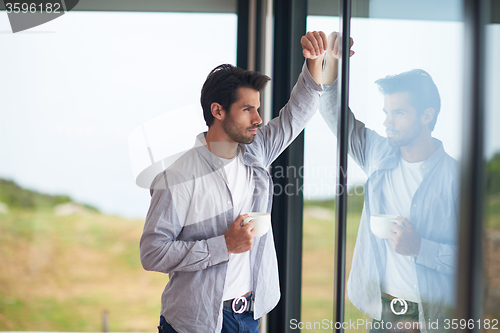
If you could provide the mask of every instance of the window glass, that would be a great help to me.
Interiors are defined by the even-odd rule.
[[[237,18],[235,14],[92,12],[71,12],[57,19],[27,31],[12,34],[7,15],[0,15],[1,61],[4,65],[0,82],[1,97],[0,148],[1,156],[0,173],[0,331],[18,330],[57,331],[103,331],[105,323],[110,331],[150,331],[158,325],[161,294],[168,276],[144,271],[140,265],[138,244],[149,204],[149,191],[136,186],[137,164],[129,154],[128,137],[133,130],[149,120],[190,105],[199,105],[201,87],[208,73],[220,63],[236,63],[236,34]]]
[[[446,331],[445,321],[453,318],[458,218],[457,212],[459,192],[459,164],[461,148],[463,72],[463,24],[459,15],[462,5],[460,1],[418,4],[410,2],[396,4],[392,1],[370,1],[369,18],[352,20],[352,34],[356,53],[352,58],[349,102],[356,119],[363,123],[356,123],[357,130],[351,135],[352,157],[349,161],[350,187],[364,183],[364,205],[354,196],[349,198],[348,229],[360,225],[356,233],[348,233],[348,263],[346,320],[360,320],[355,332],[382,329],[422,329],[424,325],[430,331]]]
[[[353,1],[353,17],[351,21],[351,32],[354,42],[350,71],[349,103],[352,114],[350,138],[350,157],[348,163],[348,196],[345,326],[347,331],[375,332],[379,329],[422,329],[424,324],[429,332],[446,330],[445,321],[453,318],[457,240],[459,184],[463,103],[463,29],[461,1],[422,2],[374,0],[369,2],[368,17],[362,1]],[[333,266],[328,272],[330,283],[320,292],[305,284],[315,276],[304,268],[303,322],[312,321],[310,332],[325,329],[313,323],[331,319],[331,307],[322,315],[317,311],[307,317],[306,301],[320,307],[332,298]],[[318,227],[308,221],[305,208],[304,235],[304,258],[309,256],[306,250],[320,245],[322,237],[328,237],[329,254],[310,256],[311,260],[328,267],[333,257],[333,201],[328,206],[331,219],[307,244],[308,231]],[[327,131],[336,131],[333,93],[324,93],[321,99],[330,99],[322,118],[329,125]],[[332,163],[336,164],[335,135],[314,133],[324,136],[321,146],[324,155],[332,154]],[[339,27],[332,19],[332,25],[321,29],[338,31]],[[364,7],[364,13],[358,14],[355,9]],[[328,181],[335,183],[335,171]],[[306,129],[306,146],[309,139]],[[306,149],[306,166],[309,157]]]
[[[334,248],[334,200],[336,193],[337,140],[318,112],[314,116],[308,124],[305,130],[304,163],[304,198],[302,292],[301,322],[305,332],[314,332],[318,329],[321,330],[323,320],[331,321],[333,310],[333,276],[334,264],[333,260]],[[330,16],[313,16],[309,15],[307,19],[307,31],[323,31],[327,33],[333,29],[338,29],[339,23],[338,17]]]
[[[485,290],[484,294],[483,315],[484,320],[482,329],[487,332],[499,327],[500,311],[500,282],[498,278],[500,271],[500,176],[500,139],[498,128],[500,121],[500,97],[497,92],[500,88],[500,67],[498,61],[500,54],[500,24],[488,24],[486,31],[486,120],[486,160],[486,217],[484,227],[484,282]]]

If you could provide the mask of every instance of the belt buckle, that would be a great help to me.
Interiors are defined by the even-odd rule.
[[[392,312],[396,315],[401,315],[406,314],[406,313],[408,310],[408,306],[407,302],[403,299],[398,298],[394,298],[391,302],[390,305]],[[401,304],[399,305],[403,308],[399,311],[395,311],[394,306],[394,305],[399,302]]]
[[[238,313],[238,314],[242,313],[246,310],[247,306],[247,299],[244,297],[236,297],[238,298],[234,298],[232,304],[232,309],[234,313]],[[240,301],[243,303],[241,307],[237,310],[236,311],[235,307]]]

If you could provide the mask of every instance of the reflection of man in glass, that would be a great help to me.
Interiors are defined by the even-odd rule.
[[[444,152],[442,143],[431,136],[440,108],[440,98],[437,88],[429,74],[422,70],[418,69],[376,80],[377,84],[384,97],[386,138],[369,129],[349,111],[349,154],[369,176],[365,186],[365,202],[355,247],[348,285],[348,297],[356,307],[374,319],[386,323],[385,328],[398,329],[397,322],[412,321],[428,324],[421,331],[443,330],[443,319],[450,318],[448,312],[453,303],[456,243],[456,232],[458,184],[458,163]],[[323,78],[323,83],[328,86],[320,102],[320,112],[333,132],[337,132],[337,85],[334,81],[337,75],[338,42],[335,33],[330,36]],[[377,214],[396,215],[402,226],[393,223],[387,239],[379,238],[370,230],[370,217]],[[372,331],[384,331],[379,322],[374,321]],[[440,319],[440,327],[431,324]]]

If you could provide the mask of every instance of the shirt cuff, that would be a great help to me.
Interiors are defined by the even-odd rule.
[[[321,85],[324,92],[325,91],[336,91],[337,89],[337,79],[336,79],[329,85],[323,85],[323,84]]]
[[[229,260],[229,255],[226,244],[225,238],[224,234],[219,236],[207,239],[207,243],[210,257],[210,265],[212,266]]]
[[[435,269],[435,265],[436,259],[438,255],[438,247],[439,247],[438,243],[422,238],[421,239],[421,243],[419,253],[417,258],[416,263],[423,265],[432,269]]]
[[[318,92],[323,92],[322,85],[317,84],[315,80],[312,77],[312,76],[309,71],[307,65],[307,58],[304,62],[302,70],[303,75],[304,79],[305,85],[311,89]]]

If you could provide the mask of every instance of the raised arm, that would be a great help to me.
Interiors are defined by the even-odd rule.
[[[306,61],[300,74],[296,84],[292,90],[290,98],[288,102],[281,110],[279,116],[273,119],[265,126],[259,128],[258,132],[253,144],[248,145],[248,149],[257,149],[256,154],[261,155],[264,166],[269,166],[281,153],[301,132],[312,117],[318,108],[320,92],[322,91],[321,84],[321,69],[323,61],[323,55],[326,48],[326,35],[322,32],[308,32],[301,40],[303,51]]]
[[[301,43],[303,50],[303,54],[306,59],[307,66],[310,73],[313,78],[319,86],[322,82],[322,72],[323,60],[324,54],[327,49],[328,42],[325,33],[321,32],[313,31],[314,32],[309,32],[301,38]]]
[[[320,113],[332,132],[337,136],[338,110],[337,81],[339,52],[339,40],[337,32],[333,32],[328,37],[328,48],[325,55],[325,64],[322,79],[322,83],[324,86],[324,92],[320,99]],[[348,115],[349,119],[348,121],[349,143],[348,152],[351,157],[353,157],[357,164],[364,168],[366,164],[365,148],[366,146],[366,134],[367,130],[364,124],[356,119],[349,108]],[[350,50],[350,56],[354,55],[354,51]],[[352,37],[349,45],[353,45]]]
[[[339,37],[337,32],[333,32],[328,36],[327,41],[328,45],[326,54],[325,55],[325,66],[322,77],[322,84],[326,86],[330,85],[337,79],[338,73],[339,47]],[[353,38],[350,38],[350,48],[354,43]],[[354,51],[350,49],[350,56],[354,55]]]

